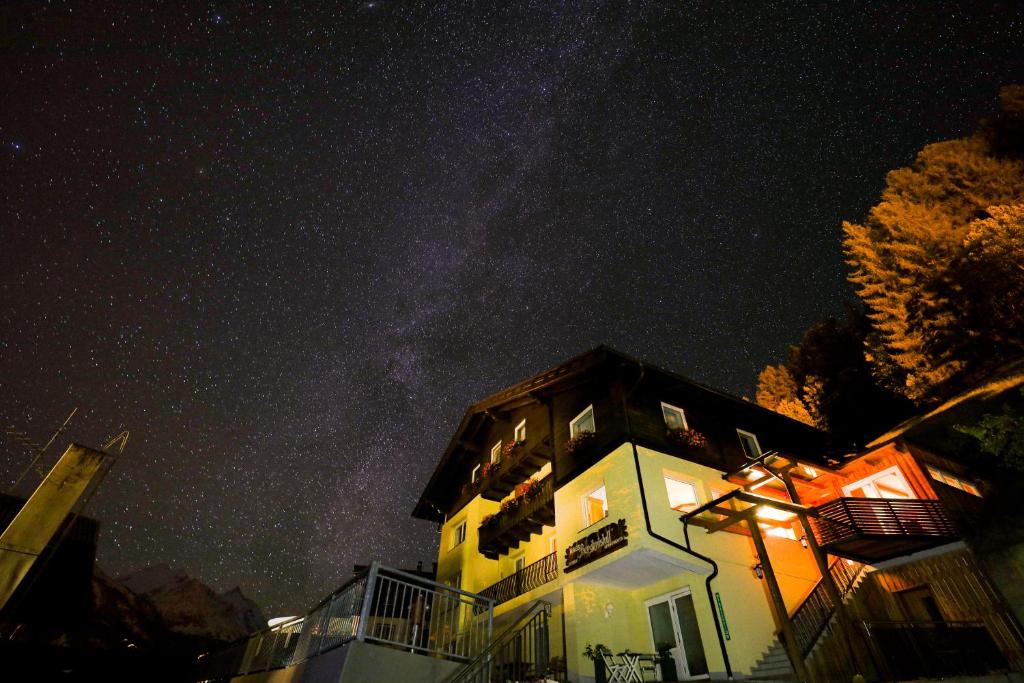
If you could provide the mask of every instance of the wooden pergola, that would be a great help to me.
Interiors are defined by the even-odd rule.
[[[741,487],[681,516],[684,527],[691,525],[704,528],[708,534],[724,531],[746,535],[752,539],[758,562],[754,570],[765,582],[782,641],[800,681],[810,680],[800,646],[763,538],[762,527],[791,527],[794,517],[798,520],[803,533],[800,542],[811,551],[822,578],[820,584],[837,611],[838,617],[845,626],[846,619],[842,609],[842,598],[830,572],[827,554],[819,547],[809,519],[818,514],[813,508],[801,502],[803,492],[809,500],[819,500],[831,487],[815,481],[820,475],[834,472],[817,464],[809,465],[789,456],[772,451],[752,460],[740,470],[723,475],[723,479]]]

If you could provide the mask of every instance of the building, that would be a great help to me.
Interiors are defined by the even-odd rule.
[[[663,679],[792,676],[807,680],[832,680],[863,672],[869,679],[1024,670],[1021,627],[962,540],[958,523],[968,524],[988,486],[958,463],[897,436],[854,454],[833,454],[825,433],[601,346],[470,406],[414,509],[414,516],[441,524],[437,574],[439,582],[493,599],[494,641],[488,656],[514,680],[545,671],[559,680],[593,681],[596,666],[588,656],[600,643],[614,653],[660,653]]]

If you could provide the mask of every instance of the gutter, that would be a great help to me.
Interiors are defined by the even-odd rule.
[[[730,680],[734,679],[729,658],[711,587],[712,580],[717,577],[719,570],[717,563],[711,558],[701,554],[691,549],[685,518],[684,522],[684,537],[686,541],[685,547],[668,538],[656,533],[653,528],[651,523],[636,442],[634,437],[627,403],[627,399],[638,387],[644,377],[645,371],[643,363],[635,360],[640,369],[640,374],[633,386],[623,395],[622,402],[629,440],[632,448],[643,512],[647,531],[649,535],[708,564],[712,570],[706,579],[706,590],[727,677]]]

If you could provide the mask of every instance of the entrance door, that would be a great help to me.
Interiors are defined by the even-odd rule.
[[[674,664],[677,679],[706,676],[708,671],[692,597],[688,587],[679,591],[646,602],[655,648],[659,651],[668,650]]]

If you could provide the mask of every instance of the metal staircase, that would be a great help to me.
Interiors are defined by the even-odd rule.
[[[495,681],[526,681],[547,673],[550,661],[549,650],[548,627],[551,611],[551,604],[539,599],[507,629],[493,639],[473,660],[444,680],[444,683],[491,683]]]

